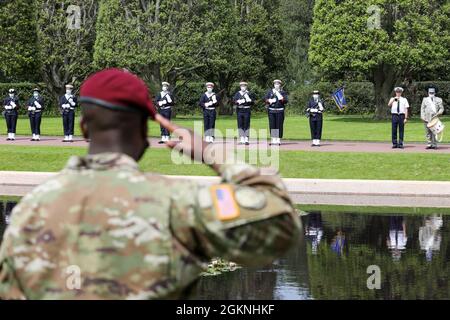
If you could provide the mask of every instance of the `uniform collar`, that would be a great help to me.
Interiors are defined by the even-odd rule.
[[[122,170],[130,170],[132,171],[139,170],[137,162],[134,159],[127,155],[119,153],[100,153],[102,154],[89,155],[82,157],[76,156],[72,156],[69,160],[67,164],[65,169],[74,170],[94,170],[98,171],[105,170],[117,169]]]

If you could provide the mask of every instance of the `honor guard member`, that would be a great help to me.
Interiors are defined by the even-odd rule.
[[[394,90],[395,96],[390,99],[388,106],[391,107],[392,121],[392,138],[393,148],[398,148],[403,149],[404,133],[404,127],[406,123],[408,118],[408,114],[409,104],[407,99],[401,96],[404,90],[402,87],[396,87]],[[397,138],[397,129],[399,136],[399,141]]]
[[[240,144],[244,144],[249,145],[249,132],[250,126],[251,108],[254,104],[256,99],[252,93],[248,91],[248,82],[240,82],[240,91],[236,92],[233,98],[233,101],[236,107],[238,128],[240,140]]]
[[[281,256],[297,241],[301,223],[283,183],[278,175],[262,174],[258,168],[243,163],[235,164],[219,161],[207,149],[216,148],[222,150],[221,146],[210,145],[189,130],[180,128],[155,112],[146,84],[135,75],[115,68],[100,72],[88,78],[81,87],[79,100],[82,108],[81,128],[84,136],[91,139],[88,155],[71,157],[64,170],[23,198],[13,211],[10,225],[7,229],[0,250],[0,299],[81,299],[165,299],[188,298],[189,292],[213,257],[220,257],[244,265],[262,266]],[[182,141],[170,141],[165,144],[207,164],[221,177],[221,182],[207,186],[191,180],[170,179],[156,174],[146,174],[139,169],[138,163],[148,146],[147,129],[149,116],[171,132],[176,131]]]
[[[428,91],[428,97],[423,98],[421,106],[421,118],[424,122],[425,129],[427,142],[428,143],[426,149],[437,149],[437,141],[436,137],[431,130],[427,126],[428,122],[439,116],[443,114],[444,112],[443,100],[439,97],[436,96],[437,92],[437,88],[433,86],[430,86],[427,91]]]
[[[174,98],[169,90],[170,84],[167,82],[162,82],[162,90],[156,97],[156,103],[158,107],[159,112],[165,119],[171,120],[172,108],[174,105]],[[161,144],[170,140],[170,134],[167,129],[161,126],[161,140],[159,143]]]
[[[307,105],[306,112],[309,118],[310,129],[311,133],[312,145],[314,147],[319,147],[322,134],[323,117],[324,107],[324,101],[321,99],[319,90],[314,90],[312,96]]]
[[[28,112],[32,134],[32,138],[31,141],[40,141],[40,131],[41,119],[44,103],[43,99],[40,94],[40,90],[36,87],[33,91],[33,96],[29,99],[28,104]]]
[[[282,90],[282,80],[274,80],[274,88],[269,90],[264,98],[267,106],[268,111],[269,123],[271,135],[271,144],[281,145],[281,140],[283,137],[283,130],[285,114],[285,106],[288,102],[288,97],[286,92]]]
[[[7,126],[8,136],[7,141],[14,141],[15,139],[17,120],[18,116],[19,100],[14,89],[9,89],[9,93],[8,97],[4,99],[3,105],[5,110],[4,114],[5,116]]]
[[[75,112],[77,105],[77,98],[73,94],[73,85],[69,84],[65,86],[66,92],[64,96],[60,97],[59,103],[62,115],[64,132],[64,138],[63,142],[73,142],[74,128]]]
[[[205,141],[210,143],[214,142],[214,133],[216,117],[216,109],[219,104],[219,98],[214,91],[214,83],[208,82],[206,85],[206,91],[201,97],[199,103],[200,107],[202,107],[203,111],[204,123]]]

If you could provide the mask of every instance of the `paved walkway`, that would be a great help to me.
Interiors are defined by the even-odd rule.
[[[293,200],[297,204],[322,204],[364,206],[414,207],[450,208],[450,182],[406,181],[359,180],[313,179],[289,179],[283,179]],[[0,194],[8,196],[23,196],[39,184],[53,177],[56,173],[12,172],[0,171]],[[205,185],[209,185],[220,181],[218,177],[187,176],[167,176],[172,178],[185,179]]]
[[[440,144],[438,150],[425,150],[425,143],[405,143],[405,149],[392,149],[390,142],[369,142],[347,141],[322,141],[322,147],[311,147],[311,142],[302,140],[285,140],[279,150],[299,150],[308,151],[331,152],[361,152],[412,153],[445,153],[450,154],[450,144]],[[15,141],[6,141],[6,136],[0,136],[0,145],[38,146],[69,146],[86,147],[88,143],[77,137],[73,143],[63,143],[61,137],[41,137],[41,141],[37,142],[30,141],[30,137],[18,136]],[[239,145],[238,148],[244,148],[267,147],[267,141],[252,141],[249,147]],[[151,138],[150,141],[151,146],[157,148],[162,148],[166,146],[158,144],[159,139]],[[231,148],[236,144],[235,140],[227,140],[226,143]],[[216,140],[216,143],[225,143],[221,140]]]

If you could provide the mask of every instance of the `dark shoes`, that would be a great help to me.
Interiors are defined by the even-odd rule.
[[[397,149],[398,147],[399,146],[395,144],[391,147],[394,149]]]
[[[427,146],[426,149],[432,149],[437,150],[437,146]]]

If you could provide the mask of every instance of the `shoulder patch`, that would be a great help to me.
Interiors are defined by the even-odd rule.
[[[259,210],[265,207],[267,203],[267,200],[265,195],[262,191],[258,191],[251,188],[245,187],[241,187],[236,190],[235,196],[237,201],[240,206],[249,209],[255,210]]]
[[[234,191],[231,185],[227,184],[221,184],[219,185],[215,185],[210,188],[214,205],[218,220],[224,221],[234,219],[240,216],[240,210],[235,198]]]

